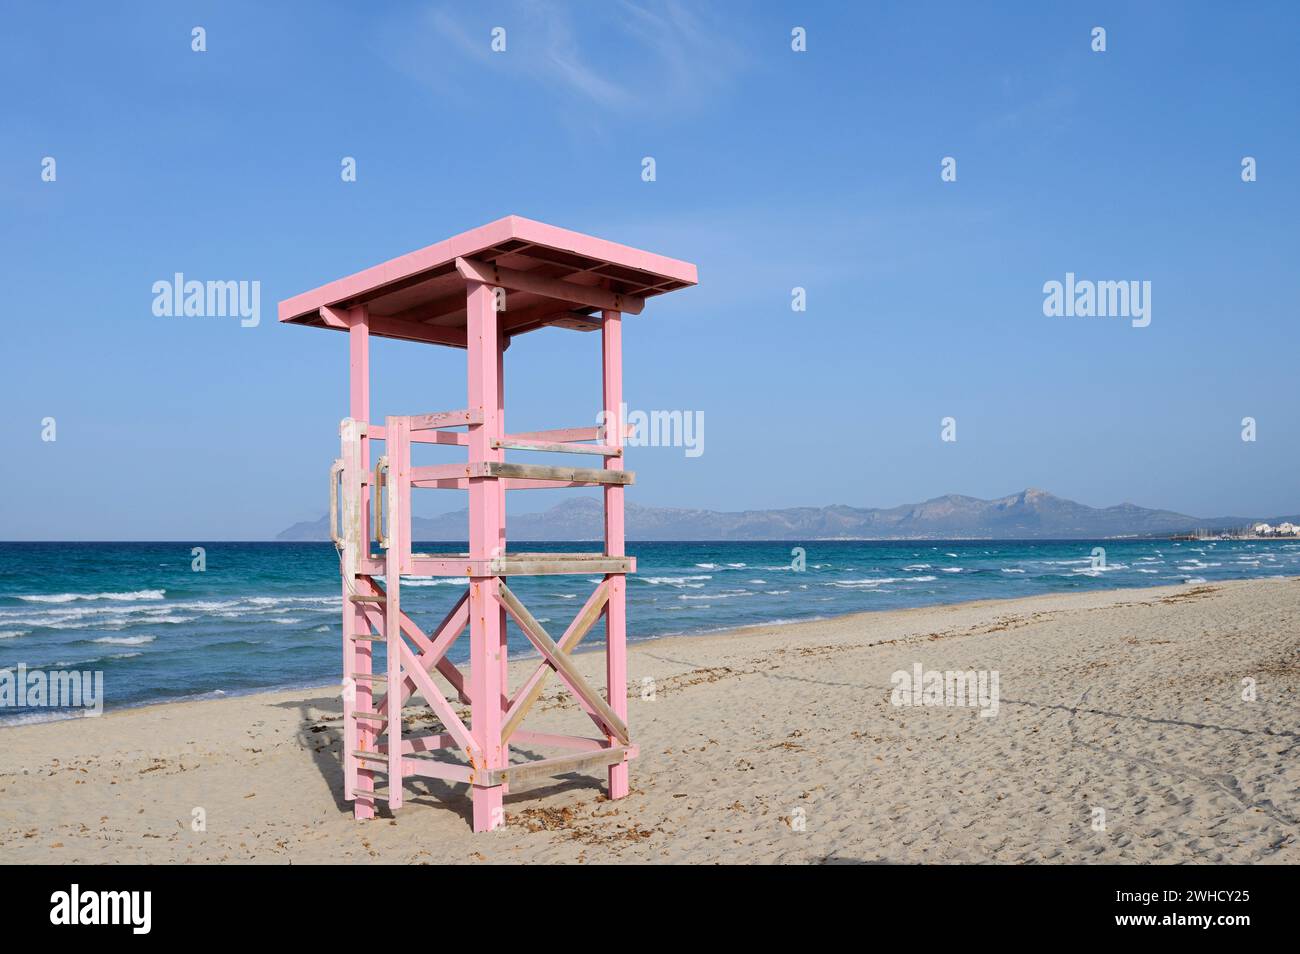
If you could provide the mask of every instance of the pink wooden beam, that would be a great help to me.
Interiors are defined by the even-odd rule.
[[[359,481],[362,488],[368,488],[371,462],[371,449],[365,425],[369,420],[370,410],[370,372],[369,317],[365,308],[354,308],[346,316],[349,332],[350,416],[363,425],[360,430]],[[370,504],[368,491],[362,494],[361,505],[361,539],[358,543],[364,548],[369,538]]]
[[[468,435],[462,432],[446,431],[436,431],[417,432],[409,434],[409,440],[413,443],[434,444],[450,446],[468,446]],[[371,425],[366,429],[370,440],[379,441],[386,440],[386,431],[384,425]]]
[[[587,481],[565,481],[545,479],[517,478],[502,478],[497,481],[506,491],[525,490],[544,490],[599,486],[600,484]],[[461,477],[438,477],[432,478],[420,477],[412,481],[414,486],[424,489],[465,490],[469,488],[469,478]],[[382,574],[382,570],[377,571]]]
[[[369,330],[378,335],[424,343],[440,344],[460,348],[466,347],[464,329],[429,325],[381,316],[368,316]],[[357,307],[349,309],[326,305],[319,308],[318,313],[323,324],[328,328],[347,330],[353,325],[351,315],[362,309]]]
[[[501,742],[502,650],[501,614],[496,599],[498,580],[491,576],[470,576],[471,708],[473,738],[482,754],[482,767],[489,771],[505,768],[507,751]],[[476,281],[467,281],[468,409],[479,413],[481,422],[470,427],[469,461],[484,462],[499,459],[500,453],[491,447],[491,439],[503,437],[499,404],[500,348],[498,315],[492,288]],[[469,557],[485,561],[495,555],[504,531],[500,491],[494,478],[481,476],[469,478]],[[477,783],[472,787],[473,827],[476,832],[493,830],[504,823],[503,786]]]
[[[568,304],[551,300],[544,300],[539,304],[520,309],[508,310],[504,316],[503,332],[508,343],[513,337],[541,328],[552,326],[571,327],[570,321],[576,322],[576,318],[583,313],[571,309]]]
[[[552,734],[520,729],[513,733],[512,737],[518,746],[563,748],[581,751],[596,751],[609,747],[606,738],[590,738],[578,736],[569,736]]]
[[[403,790],[401,742],[402,734],[402,696],[400,690],[403,680],[404,650],[409,651],[401,636],[400,579],[404,554],[409,552],[409,493],[407,489],[409,477],[409,444],[406,440],[407,423],[403,418],[389,417],[386,422],[390,468],[387,499],[388,546],[386,556],[386,598],[384,620],[386,629],[387,683],[389,688],[385,708],[388,749],[388,802],[390,809],[396,810],[402,806]]]
[[[606,579],[610,589],[609,600],[605,608],[607,637],[607,692],[609,705],[620,719],[627,722],[626,578],[624,574],[608,574]],[[610,434],[610,443],[621,447],[624,441],[621,408],[623,399],[621,313],[617,310],[606,310],[603,315],[602,352],[604,417]],[[620,556],[625,553],[624,486],[610,485],[604,488],[605,543],[606,554]],[[608,768],[609,798],[614,799],[625,797],[629,791],[628,764],[623,761]],[[605,458],[605,468],[615,470],[623,469],[622,455]],[[628,742],[626,731],[621,737],[611,734],[609,740],[611,747],[617,741]]]
[[[446,748],[460,748],[454,736],[446,732],[435,732],[416,735],[404,736],[402,743],[402,751],[403,755],[437,751]],[[386,754],[388,749],[386,743],[381,743],[379,751]]]
[[[330,306],[322,306],[319,310],[320,317],[326,326],[335,329],[349,329],[352,325],[349,315],[349,310]]]
[[[644,299],[637,296],[614,293],[600,287],[580,285],[575,282],[538,276],[531,273],[502,267],[496,264],[464,258],[456,258],[456,268],[466,280],[529,293],[595,308],[613,309],[632,314],[640,314],[644,307]]]
[[[417,431],[454,427],[468,425],[475,425],[483,423],[483,414],[481,410],[473,408],[469,409],[439,412],[417,415],[409,417],[411,429]]]
[[[349,335],[349,417],[355,422],[350,431],[351,458],[345,469],[345,477],[353,502],[348,519],[351,525],[345,536],[347,543],[343,561],[344,673],[362,677],[353,680],[344,692],[344,783],[348,793],[354,800],[354,816],[358,819],[372,818],[376,809],[373,794],[356,797],[355,792],[373,793],[375,775],[371,767],[360,763],[353,753],[359,750],[373,750],[379,741],[375,727],[359,724],[353,715],[358,708],[366,712],[373,708],[373,687],[364,677],[373,673],[373,650],[371,641],[354,638],[371,633],[362,609],[348,599],[355,591],[356,574],[361,554],[368,551],[370,509],[369,491],[370,445],[363,425],[370,417],[369,325],[366,308],[354,308],[345,314],[331,313],[330,320],[344,322]]]
[[[480,766],[484,764],[480,746],[478,746],[471,731],[464,724],[420,663],[417,657],[405,643],[399,640],[398,650],[402,666],[413,678],[420,693],[434,710],[445,727],[473,764]]]
[[[371,329],[374,334],[385,337],[422,343],[437,344],[461,348],[466,348],[465,329],[429,325],[410,322],[398,321],[374,315],[370,320]]]
[[[493,433],[483,433],[494,461],[504,461],[505,455],[500,443],[505,433],[505,401],[504,360],[509,341],[508,337],[501,332],[498,320],[498,336],[496,356],[496,419]],[[508,636],[506,611],[498,606],[500,660],[499,705],[503,720],[507,703],[508,685]],[[496,511],[498,515],[498,532],[495,553],[501,557],[507,553],[506,534],[506,488],[502,480],[496,480],[493,488],[496,492]],[[503,736],[501,740],[502,750],[501,758],[503,766],[510,763],[509,739]]]
[[[603,439],[603,430],[599,427],[576,427],[568,428],[526,432],[505,435],[507,440],[533,440],[569,443],[598,440]]]

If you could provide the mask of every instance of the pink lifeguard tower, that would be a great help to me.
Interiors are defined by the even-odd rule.
[[[279,321],[340,330],[349,334],[350,416],[341,422],[341,456],[330,469],[331,534],[340,553],[343,597],[343,771],[345,791],[358,819],[374,817],[376,798],[400,808],[405,777],[431,777],[471,785],[474,831],[492,830],[504,823],[503,795],[510,783],[607,767],[610,799],[628,795],[628,761],[638,753],[627,726],[626,577],[636,565],[624,552],[624,490],[634,475],[624,469],[621,358],[621,316],[641,313],[645,299],[697,283],[694,265],[519,217],[507,217],[280,302]],[[546,327],[602,332],[603,421],[619,423],[510,434],[504,424],[503,357],[512,337]],[[466,349],[468,402],[464,409],[386,417],[382,425],[370,421],[369,340],[371,335]],[[603,486],[605,543],[600,553],[509,552],[506,545],[505,491]],[[410,495],[412,487],[469,490],[468,553],[412,553]],[[506,577],[545,574],[578,574],[603,578],[559,639],[553,638],[508,587]],[[554,671],[597,726],[596,738],[527,731],[521,724]],[[445,618],[427,634],[401,609],[401,576],[468,577],[468,588]],[[569,655],[603,615],[607,633],[606,689],[603,696],[574,666]],[[506,615],[510,615],[543,660],[513,693],[507,683]],[[443,725],[440,732],[404,735],[401,715],[404,702],[418,691]],[[584,454],[601,458],[601,467],[558,467],[506,461],[506,451]],[[466,464],[412,466],[412,443],[463,446],[468,451]],[[447,659],[447,651],[468,625],[470,642],[468,675]],[[560,754],[512,764],[511,744]],[[373,672],[371,651],[376,640],[386,644],[386,674]],[[445,696],[435,673],[471,714],[468,727]],[[372,442],[383,441],[384,453],[372,464]],[[386,794],[374,786],[378,774],[387,775]],[[462,762],[436,757],[447,750],[462,755]]]

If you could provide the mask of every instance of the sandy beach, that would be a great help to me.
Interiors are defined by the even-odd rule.
[[[872,614],[636,643],[630,651],[630,724],[642,755],[632,764],[632,796],[614,804],[602,796],[603,775],[571,775],[507,795],[505,829],[475,837],[464,787],[422,780],[408,783],[404,809],[358,824],[340,793],[338,691],[332,687],[124,710],[101,717],[0,729],[0,855],[6,863],[217,862],[300,863],[590,862],[1034,862],[1211,863],[1300,862],[1300,579],[1271,579],[991,601]],[[918,665],[925,669],[997,672],[997,715],[960,705],[895,706],[890,676]],[[590,734],[590,722],[552,683],[529,727]],[[601,655],[580,656],[580,668],[600,685]],[[413,705],[408,731],[428,723],[428,709]],[[515,662],[511,681],[521,681],[537,661]]]

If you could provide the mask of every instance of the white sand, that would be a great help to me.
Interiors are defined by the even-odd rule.
[[[477,837],[470,832],[465,788],[420,780],[408,783],[406,808],[359,824],[340,795],[338,699],[333,688],[154,706],[82,720],[0,729],[0,857],[6,862],[563,862],[582,861],[758,862],[882,861],[897,862],[1296,862],[1300,811],[1300,580],[1265,580],[983,602],[639,643],[632,648],[630,722],[643,755],[632,764],[632,796],[616,804],[602,796],[603,776],[571,775],[507,796],[507,828]],[[972,708],[893,706],[890,674],[916,662],[930,669],[998,670],[1001,699],[997,717],[982,718]],[[587,719],[552,686],[528,727],[591,734]],[[601,685],[602,656],[583,655],[580,666]],[[656,680],[655,700],[639,697],[644,676]],[[1242,700],[1244,677],[1256,681],[1256,701]],[[1094,830],[1094,808],[1105,809],[1106,831]],[[535,663],[523,660],[513,668],[516,684]],[[194,810],[202,808],[207,830],[193,831]]]

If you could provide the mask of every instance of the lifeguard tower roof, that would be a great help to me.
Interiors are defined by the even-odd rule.
[[[279,305],[279,321],[346,331],[349,310],[365,307],[371,335],[464,347],[467,322],[465,284],[468,278],[507,289],[501,331],[508,337],[550,325],[588,331],[600,329],[599,310],[638,314],[647,298],[698,283],[695,265],[514,215],[511,215],[284,300]]]

